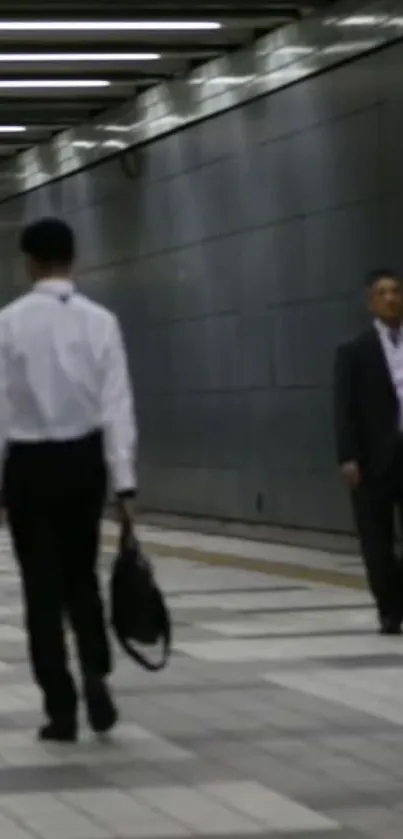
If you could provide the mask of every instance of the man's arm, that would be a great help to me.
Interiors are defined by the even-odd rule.
[[[350,487],[355,488],[360,480],[360,475],[358,461],[358,449],[356,435],[355,400],[354,395],[354,370],[352,347],[346,344],[338,349],[335,360],[333,386],[334,410],[334,422],[337,458],[345,478]]]
[[[103,425],[105,444],[105,452],[114,490],[119,500],[134,499],[137,490],[136,467],[137,432],[133,391],[130,379],[126,353],[120,327],[116,318],[112,317],[109,322],[105,357],[104,384],[102,397],[103,413]]]

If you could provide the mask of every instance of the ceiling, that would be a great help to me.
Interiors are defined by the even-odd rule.
[[[249,43],[258,36],[275,28],[300,19],[325,4],[326,0],[189,0],[114,0],[39,0],[2,0],[0,8],[0,156],[6,157],[52,137],[57,132],[88,121],[107,108],[119,105],[151,85],[183,75],[199,64]]]

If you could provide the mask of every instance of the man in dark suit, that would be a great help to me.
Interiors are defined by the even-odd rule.
[[[336,357],[334,381],[335,427],[338,459],[343,477],[352,495],[354,514],[369,584],[377,606],[382,634],[400,634],[403,621],[403,565],[396,553],[395,536],[395,517],[397,512],[403,523],[403,284],[391,271],[374,271],[368,278],[369,305],[373,320],[370,328],[355,339],[339,348]]]

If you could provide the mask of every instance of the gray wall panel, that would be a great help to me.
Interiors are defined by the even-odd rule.
[[[378,197],[367,201],[342,206],[329,211],[321,216],[324,226],[324,264],[326,279],[326,287],[322,286],[322,296],[329,294],[337,295],[358,292],[369,263],[378,267],[384,260],[382,231],[383,221],[380,203]],[[310,233],[311,238],[309,252],[312,254],[316,224],[311,218]],[[319,297],[321,292],[318,287],[316,292]]]
[[[403,171],[400,164],[403,100],[396,80],[403,58],[402,43],[265,97],[137,149],[134,156],[135,174],[129,179],[117,158],[0,206],[1,303],[13,296],[23,285],[22,262],[15,254],[19,225],[49,211],[62,213],[75,224],[79,239],[81,284],[90,295],[114,308],[122,319],[137,395],[141,434],[141,472],[144,504],[153,509],[339,531],[351,528],[350,512],[333,463],[330,372],[336,344],[360,328],[366,317],[361,291],[364,272],[383,263],[403,271],[401,216]]]
[[[403,229],[402,218],[402,191],[397,191],[383,197],[381,201],[382,215],[383,249],[382,253],[383,257],[382,263],[387,267],[390,265],[398,271],[403,274],[403,257],[402,234]]]

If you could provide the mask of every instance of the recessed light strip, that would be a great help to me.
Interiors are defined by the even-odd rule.
[[[23,133],[27,131],[27,127],[20,125],[1,125],[0,123],[0,134],[2,134]]]
[[[0,79],[0,89],[38,89],[57,88],[61,89],[76,88],[102,88],[109,87],[111,83],[106,80],[95,80],[91,79],[85,80],[54,79],[54,80],[10,79]]]
[[[0,63],[43,63],[72,62],[118,62],[151,61],[160,59],[161,55],[157,53],[67,53],[8,53],[0,52]]]
[[[23,21],[0,20],[0,31],[7,32],[112,32],[139,31],[208,31],[220,29],[222,25],[218,22],[208,21],[109,21],[71,21],[43,21],[39,20]]]

